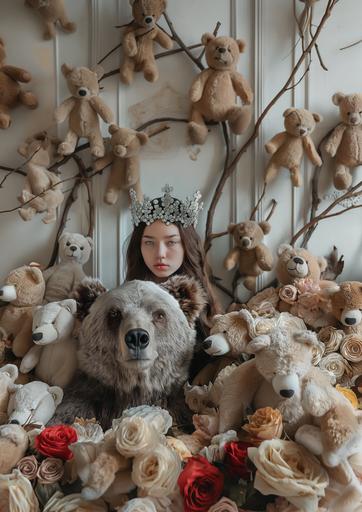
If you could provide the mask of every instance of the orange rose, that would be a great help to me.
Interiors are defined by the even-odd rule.
[[[281,437],[283,429],[283,419],[280,411],[270,407],[266,407],[257,410],[254,414],[248,417],[249,423],[241,427],[250,434],[254,438],[262,440],[268,440]]]

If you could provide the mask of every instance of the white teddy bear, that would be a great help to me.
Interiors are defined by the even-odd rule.
[[[83,266],[89,259],[93,245],[93,240],[89,237],[85,237],[81,234],[64,232],[59,239],[59,253],[60,263],[51,267],[44,272],[44,278],[46,283],[45,302],[53,302],[69,298],[71,293],[86,276],[83,270]]]
[[[59,386],[63,388],[70,382],[77,368],[77,350],[76,341],[72,336],[75,323],[75,316],[77,308],[75,299],[67,299],[62,301],[49,303],[45,305],[34,308],[32,338],[35,344],[27,353],[24,357],[21,363],[20,370],[23,373],[27,373],[36,367],[35,373],[38,378],[50,385]]]
[[[15,391],[19,387],[14,383],[18,376],[18,367],[12,364],[7,364],[0,368],[0,425],[6,423],[7,423],[7,412],[8,404],[11,392]]]

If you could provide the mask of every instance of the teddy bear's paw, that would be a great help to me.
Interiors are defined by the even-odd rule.
[[[62,142],[58,147],[58,151],[57,149],[58,154],[63,156],[67,156],[73,153],[74,151],[74,146],[66,142]]]
[[[256,288],[256,277],[252,276],[250,276],[244,279],[244,284],[245,288],[253,292],[255,292]]]
[[[210,355],[215,356],[221,356],[228,353],[230,350],[229,344],[223,335],[219,334],[214,334],[205,339],[202,343],[202,347],[205,352]]]
[[[302,181],[299,170],[290,170],[291,180],[294,187],[299,187],[302,185]]]
[[[109,190],[105,193],[104,198],[104,202],[110,205],[112,205],[116,203],[118,199],[118,193],[114,190]]]
[[[120,81],[126,85],[130,85],[133,81],[134,76],[133,75],[133,71],[128,69],[122,69],[121,67],[120,74]]]
[[[49,213],[44,217],[43,217],[42,221],[44,224],[48,224],[56,222],[56,216],[55,212],[53,212]]]
[[[25,221],[30,221],[33,217],[35,213],[32,208],[24,209],[26,208],[22,208],[18,210],[18,212],[21,218]]]
[[[147,81],[152,82],[154,82],[158,80],[159,76],[158,70],[154,68],[148,68],[144,69],[144,77]]]
[[[84,499],[88,501],[92,501],[97,499],[100,498],[103,494],[103,489],[102,491],[98,491],[90,487],[87,486],[82,489],[81,494]]]
[[[335,156],[336,152],[336,148],[332,144],[328,143],[326,145],[325,143],[324,149],[327,154],[333,158]]]
[[[295,435],[295,441],[302,445],[315,455],[320,456],[323,452],[323,446],[321,438],[321,433],[319,428],[315,426],[311,425],[302,425],[297,431]]]
[[[352,177],[350,173],[345,169],[338,169],[334,176],[334,183],[335,187],[339,190],[343,190],[347,189],[351,186],[352,182]]]
[[[11,122],[11,120],[10,116],[4,113],[1,113],[0,116],[0,128],[2,129],[6,129],[10,126]]]
[[[322,453],[322,459],[324,464],[329,467],[335,467],[339,465],[339,464],[343,462],[343,458],[337,453],[333,452],[326,452]]]
[[[75,23],[71,22],[67,22],[67,23],[62,24],[62,29],[67,32],[71,33],[75,32],[77,27]]]
[[[200,125],[192,121],[188,125],[188,132],[192,143],[201,145],[205,143],[208,134],[208,130],[206,125]]]
[[[250,124],[252,115],[251,114],[251,109],[248,107],[240,107],[237,117],[231,121],[229,121],[229,124],[231,129],[234,134],[239,135],[245,132],[249,125]]]
[[[94,157],[101,158],[104,156],[105,152],[104,146],[100,145],[95,145],[91,147],[91,153]]]
[[[38,102],[37,98],[34,94],[30,92],[25,92],[27,93],[23,93],[21,100],[24,105],[31,109],[36,109],[38,106]]]

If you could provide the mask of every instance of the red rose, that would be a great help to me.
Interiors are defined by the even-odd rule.
[[[58,458],[65,460],[69,460],[73,457],[73,453],[69,449],[69,445],[77,441],[77,432],[73,427],[66,425],[55,425],[57,426],[46,427],[35,439],[35,447],[37,451],[46,456]]]
[[[247,461],[248,457],[247,452],[248,447],[253,446],[249,443],[233,441],[228,443],[224,447],[225,456],[224,458],[224,462],[228,476],[239,479],[248,480],[250,475],[250,471],[247,466]]]
[[[218,468],[209,463],[207,459],[199,455],[194,457],[189,458],[185,467],[178,478],[178,484],[184,500],[184,512],[205,512],[218,501],[222,494],[224,483],[224,476]]]

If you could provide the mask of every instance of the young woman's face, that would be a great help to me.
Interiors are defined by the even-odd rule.
[[[141,251],[145,264],[154,275],[161,279],[167,278],[177,271],[183,263],[184,254],[184,250],[178,227],[173,224],[167,225],[159,219],[145,228],[141,242]]]

